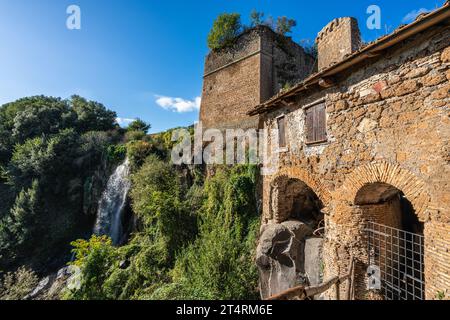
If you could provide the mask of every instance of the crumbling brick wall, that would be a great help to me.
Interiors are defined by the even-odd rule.
[[[363,229],[366,217],[355,203],[356,194],[365,184],[378,182],[389,184],[401,191],[412,205],[418,218],[425,226],[425,287],[427,300],[441,297],[450,298],[450,254],[449,250],[450,236],[450,120],[449,116],[450,76],[450,33],[448,27],[440,26],[427,31],[349,70],[335,79],[336,85],[327,89],[312,89],[299,95],[295,104],[278,108],[266,115],[264,121],[265,129],[277,129],[276,117],[286,114],[288,148],[279,152],[278,173],[264,177],[263,188],[263,223],[274,223],[274,217],[269,204],[271,182],[281,174],[286,174],[303,181],[318,195],[324,206],[326,228],[324,250],[325,278],[340,274],[346,274],[351,253],[357,259],[356,270],[359,275],[365,274],[367,266],[367,253]],[[328,142],[310,146],[305,143],[305,112],[302,107],[322,99],[326,102]],[[359,277],[356,293],[357,300],[369,298],[364,277]],[[277,138],[271,136],[269,142]]]
[[[206,58],[200,117],[204,128],[215,128],[220,129],[235,128],[244,129],[260,127],[258,116],[250,117],[246,114],[255,106],[269,98],[280,90],[286,82],[294,83],[303,79],[312,72],[313,58],[306,54],[302,47],[285,37],[278,35],[266,26],[260,26],[246,32],[237,38],[233,45],[220,50],[210,52]]]

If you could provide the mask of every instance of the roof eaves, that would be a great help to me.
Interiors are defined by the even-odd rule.
[[[432,12],[419,16],[415,21],[410,24],[401,26],[392,33],[382,37],[370,43],[348,56],[343,60],[331,65],[325,69],[312,75],[295,85],[290,89],[286,91],[282,91],[265,102],[259,105],[248,113],[250,115],[256,115],[265,112],[273,107],[282,100],[298,93],[319,82],[323,78],[331,76],[343,71],[354,65],[374,56],[376,56],[382,51],[420,32],[445,20],[450,18],[450,1],[447,1],[442,7]]]

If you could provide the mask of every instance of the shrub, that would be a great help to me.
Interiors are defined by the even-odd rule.
[[[241,15],[236,13],[230,14],[225,13],[218,16],[214,23],[212,28],[208,36],[208,47],[212,50],[217,50],[221,48],[229,45],[233,43],[234,39],[238,36],[242,28],[241,21]]]
[[[34,290],[38,283],[38,278],[32,270],[25,267],[20,267],[17,271],[13,273],[11,272],[7,273],[4,278],[0,283],[0,300],[18,300],[22,299],[33,290]]]
[[[298,24],[297,23],[294,19],[290,19],[285,16],[281,17],[278,17],[276,27],[276,32],[282,35],[285,35],[292,32],[292,28],[296,26]]]
[[[251,25],[251,27],[255,27],[263,24],[264,23],[263,20],[264,14],[263,12],[259,12],[254,9],[253,9],[250,15]]]
[[[146,135],[147,134],[143,131],[129,130],[131,131],[127,131],[125,135],[125,141],[128,142],[136,141],[140,141],[144,139]]]
[[[151,154],[153,150],[153,146],[151,143],[144,141],[132,141],[127,144],[127,154],[131,164],[132,168],[135,169],[139,168],[144,162],[147,157]]]
[[[108,159],[110,163],[119,163],[124,161],[127,155],[127,149],[126,145],[121,144],[119,145],[109,145],[107,149]]]
[[[110,298],[103,288],[103,284],[110,275],[115,266],[118,264],[118,254],[117,249],[113,247],[111,239],[105,236],[99,236],[93,235],[89,241],[83,240],[78,240],[71,243],[76,260],[70,264],[81,268],[82,274],[80,286],[79,290],[68,291],[65,298],[76,300],[104,300]]]
[[[134,120],[127,128],[127,131],[141,131],[145,133],[146,134],[151,127],[151,125],[138,118],[139,119]]]
[[[195,243],[180,254],[173,272],[173,281],[178,287],[177,299],[254,299],[258,298],[257,287],[258,275],[253,259],[259,223],[254,196],[255,186],[253,178],[242,168],[236,168],[230,172],[225,168],[220,168],[215,175],[206,182],[205,189],[207,196],[201,217],[200,234]],[[175,294],[168,289],[169,296]]]

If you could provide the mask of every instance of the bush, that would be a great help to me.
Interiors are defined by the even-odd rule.
[[[146,160],[141,169],[132,176],[133,187],[131,192],[132,206],[140,221],[139,231],[135,234],[129,244],[120,248],[112,248],[109,241],[99,241],[95,238],[89,242],[81,241],[74,243],[77,258],[75,262],[82,270],[82,287],[72,292],[68,297],[74,299],[258,299],[258,277],[253,257],[256,246],[256,238],[259,228],[259,217],[257,213],[255,199],[256,171],[255,167],[242,166],[233,168],[223,166],[214,168],[215,172],[204,184],[198,181],[187,191],[181,186],[179,172],[172,166],[151,155]]]
[[[259,226],[259,220],[254,199],[255,186],[253,178],[242,168],[236,168],[230,172],[222,167],[215,175],[206,182],[205,189],[207,197],[204,205],[200,228],[200,235],[194,244],[180,254],[173,272],[173,282],[178,285],[177,299],[228,299],[233,300],[258,298],[257,284],[258,280],[257,272],[253,258],[256,246],[256,238]]]
[[[3,280],[0,284],[0,300],[19,300],[25,297],[35,289],[38,284],[38,278],[32,270],[25,267],[20,267],[15,273],[10,272],[6,274]]]
[[[265,13],[259,12],[254,9],[251,13],[250,16],[251,23],[251,27],[255,27],[263,24],[264,22],[263,20],[264,14]]]
[[[222,14],[216,19],[210,32],[208,36],[208,47],[212,50],[217,50],[221,48],[229,45],[233,43],[234,39],[238,36],[242,29],[241,20],[240,14],[235,13],[231,14]]]
[[[134,120],[127,128],[127,131],[140,131],[145,133],[146,135],[151,126],[151,125],[138,118],[139,119]]]
[[[120,163],[124,161],[127,155],[127,149],[126,145],[121,144],[119,145],[109,145],[107,149],[108,159],[109,163]]]
[[[296,26],[297,24],[297,22],[293,19],[289,19],[285,16],[281,17],[278,17],[277,22],[276,28],[276,32],[282,35],[285,35],[292,32],[292,28]]]
[[[78,290],[69,291],[65,297],[66,299],[81,300],[104,300],[110,298],[103,288],[103,283],[110,275],[115,266],[118,264],[118,254],[117,249],[113,247],[111,239],[105,236],[97,236],[93,235],[89,241],[83,240],[78,240],[71,243],[74,248],[73,252],[76,258],[71,264],[81,268],[82,274],[80,286]]]
[[[137,168],[141,167],[147,157],[152,154],[153,150],[153,146],[151,143],[144,141],[132,141],[127,144],[127,154],[133,169],[137,169]]]
[[[125,140],[126,142],[139,141],[143,140],[146,136],[146,133],[142,131],[139,131],[133,130],[131,131],[127,131],[125,135]]]

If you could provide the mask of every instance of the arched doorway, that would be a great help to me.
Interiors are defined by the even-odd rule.
[[[323,204],[317,195],[306,183],[299,179],[287,176],[279,176],[270,183],[270,207],[272,222],[264,226],[261,234],[257,251],[257,263],[260,274],[260,283],[261,295],[263,299],[300,285],[316,285],[322,282],[322,251],[323,241],[321,233],[324,216],[322,212]]]
[[[366,184],[357,191],[355,202],[362,214],[366,223],[365,232],[368,250],[370,281],[372,289],[378,289],[383,298],[389,300],[424,300],[424,225],[419,220],[412,204],[401,190],[387,183],[378,182]]]
[[[322,202],[314,191],[304,182],[298,179],[285,176],[281,176],[273,181],[271,185],[271,199],[270,203],[271,207],[272,215],[275,221],[279,223],[289,220],[298,220],[308,225],[314,229],[320,224],[324,217],[322,210],[324,206]]]

